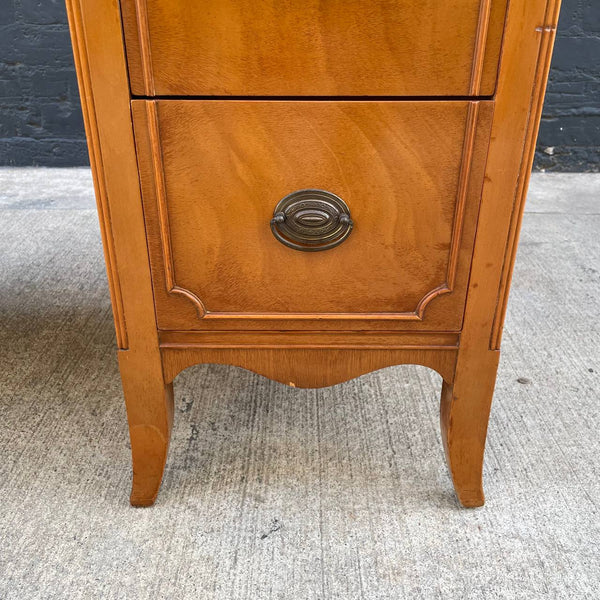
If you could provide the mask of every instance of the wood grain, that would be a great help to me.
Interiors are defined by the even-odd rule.
[[[168,294],[178,294],[189,300],[196,308],[200,318],[204,317],[207,312],[203,303],[193,291],[178,285],[175,280],[173,254],[169,221],[169,213],[167,203],[164,170],[162,164],[162,150],[160,144],[160,134],[156,103],[148,101],[145,105],[152,160],[156,198],[156,204],[164,270],[164,279]]]
[[[444,378],[452,382],[458,346],[459,335],[451,333],[347,332],[319,332],[305,330],[293,332],[274,331],[252,332],[225,331],[211,332],[160,332],[160,345],[164,363],[164,370],[167,381],[172,381],[181,370],[200,362],[217,362],[236,365],[295,387],[312,388],[333,385],[346,381],[361,374],[396,364],[419,364],[435,370]]]
[[[444,377],[440,418],[447,459],[459,500],[467,507],[483,504],[482,465],[506,302],[560,4],[559,0],[511,0],[503,35],[506,1],[496,0],[407,3],[400,11],[394,2],[361,0],[281,4],[226,0],[213,7],[181,0],[122,0],[124,32],[118,4],[95,0],[66,0],[100,215],[132,446],[133,466],[132,504],[147,505],[154,502],[162,477],[173,419],[172,379],[183,369],[200,362],[233,364],[300,388],[331,385],[373,370],[400,363],[421,363]],[[276,202],[290,191],[308,187],[326,188],[347,200],[357,227],[348,240],[333,251],[306,255],[281,246],[270,234],[269,221]],[[148,96],[178,94],[298,95],[295,100],[131,100],[132,93]],[[300,95],[414,96],[406,99],[300,101]],[[493,95],[497,78],[495,101],[448,100],[454,96]],[[443,95],[445,101],[418,101],[413,97]],[[127,44],[131,78],[128,82],[123,33]]]
[[[484,76],[484,66],[486,54],[485,49],[488,39],[489,30],[492,5],[492,0],[481,0],[479,15],[479,20],[476,33],[473,62],[469,90],[469,95],[477,96],[481,93],[482,85],[482,80]],[[493,25],[496,25],[495,20]]]
[[[422,322],[424,328],[457,330],[461,325],[469,265],[492,113],[491,102],[366,102],[182,101],[134,101],[132,103],[160,329],[195,329],[201,319],[298,319],[309,320],[340,319],[360,321],[380,318]],[[271,234],[269,223],[278,200],[298,188],[324,188],[347,200],[355,223],[353,234],[340,247],[323,252],[307,254],[283,246]]]
[[[413,350],[397,349],[366,349],[354,350],[313,348],[309,349],[261,348],[200,348],[196,347],[178,348],[167,347],[162,350],[165,376],[166,380],[172,380],[180,371],[195,364],[204,363],[225,364],[238,366],[292,387],[305,388],[320,388],[338,384],[364,374],[397,364],[413,364],[422,365],[437,371],[444,379],[451,379],[454,372],[457,350],[438,350],[423,348]]]
[[[466,507],[476,507],[484,505],[484,497],[482,476],[485,445],[499,357],[499,353],[485,353],[483,361],[472,361],[454,373],[454,381],[443,380],[440,406],[440,420],[442,439],[446,456],[456,493],[461,504]]]
[[[153,297],[131,117],[127,74],[119,11],[116,3],[92,0],[67,0],[67,7],[82,101],[85,110],[88,141],[102,227],[120,350],[118,356],[127,409],[133,461],[132,504],[147,505],[154,501],[162,477],[172,422],[172,388],[164,380],[156,326]],[[120,293],[116,292],[117,281]]]
[[[440,415],[447,459],[459,499],[464,506],[481,506],[484,502],[482,475],[486,434],[499,355],[500,332],[522,211],[526,184],[529,178],[546,78],[548,73],[553,36],[557,23],[560,0],[529,0],[510,3],[505,36],[505,46],[499,76],[497,97],[475,245],[465,315],[453,383],[447,382],[443,390]]]
[[[87,51],[83,40],[84,36],[81,9],[77,1],[67,4],[74,57],[76,67],[81,98],[82,111],[88,144],[88,148],[97,202],[97,206],[108,281],[116,333],[117,344],[120,349],[126,349],[128,345],[127,330],[125,320],[121,284],[116,262],[115,242],[112,234],[110,210],[99,139],[99,127],[96,112],[89,67]]]
[[[503,324],[507,306],[511,279],[515,261],[518,242],[528,186],[535,153],[535,147],[538,134],[550,64],[556,32],[560,3],[556,1],[555,5],[549,5],[545,21],[546,25],[536,28],[536,32],[540,37],[539,57],[534,81],[529,120],[525,142],[523,147],[522,168],[517,188],[507,244],[507,252],[504,262],[499,294],[499,300],[496,310],[490,345],[491,349],[499,349],[502,333]]]
[[[229,95],[252,96],[442,96],[490,95],[494,92],[507,0],[459,0],[408,2],[384,0],[339,0],[274,3],[245,0],[224,0],[208,5],[187,0],[122,0],[125,35],[133,94],[140,95],[180,96]]]
[[[299,331],[175,331],[159,331],[160,348],[207,347],[215,348],[219,347],[268,348],[308,348],[312,347],[346,349],[404,349],[411,350],[422,348],[441,350],[457,350],[460,336],[455,333],[433,332],[360,331],[356,332],[336,331],[318,331],[303,330]]]

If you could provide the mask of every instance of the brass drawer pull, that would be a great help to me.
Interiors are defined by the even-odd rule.
[[[352,230],[353,224],[348,206],[341,198],[327,191],[315,189],[302,189],[294,192],[284,197],[276,206],[271,221],[271,227],[274,237],[283,244],[295,250],[312,252],[330,249],[340,244],[348,237]]]

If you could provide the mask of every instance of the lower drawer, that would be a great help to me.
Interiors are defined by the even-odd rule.
[[[361,101],[191,100],[133,100],[132,107],[159,329],[174,330],[278,328],[354,329],[393,328],[455,331],[461,327],[493,107],[493,102],[444,101]]]

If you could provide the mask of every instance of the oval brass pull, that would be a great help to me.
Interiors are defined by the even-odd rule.
[[[284,197],[276,206],[271,221],[271,229],[275,238],[283,244],[295,250],[312,252],[326,250],[339,245],[348,237],[352,230],[353,224],[348,206],[341,198],[327,191],[315,189],[303,189],[292,193]]]

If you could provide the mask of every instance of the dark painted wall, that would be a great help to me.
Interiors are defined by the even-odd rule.
[[[64,0],[0,0],[0,165],[26,165],[67,166],[88,164],[83,128],[64,5]],[[563,0],[563,7],[536,157],[536,167],[549,170],[580,171],[600,171],[600,0]]]
[[[541,126],[536,157],[536,167],[551,170],[576,171],[600,171],[600,0],[563,0],[561,13]]]
[[[26,165],[64,166],[88,164],[88,159],[65,9],[64,0],[0,0],[0,164]]]

